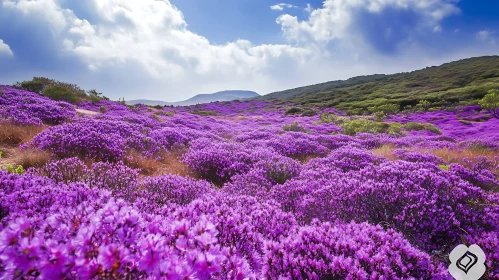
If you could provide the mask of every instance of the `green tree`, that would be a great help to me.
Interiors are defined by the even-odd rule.
[[[109,100],[108,98],[103,95],[104,94],[96,91],[98,90],[92,89],[88,91],[87,90],[88,99],[93,102],[97,102],[101,100]]]
[[[490,112],[491,116],[492,116],[499,119],[499,90],[495,89],[494,90],[490,90],[489,93],[484,96],[482,100],[479,101],[479,106],[480,104],[481,108],[486,110]]]
[[[43,94],[42,93],[46,87],[55,83],[56,83],[56,81],[48,78],[42,77],[32,77],[34,78],[30,81],[17,82],[14,86],[16,88],[22,89],[27,91],[34,92],[39,94]]]
[[[42,94],[54,100],[61,101],[66,101],[71,103],[75,103],[81,101],[81,99],[69,89],[65,87],[58,85],[53,85],[55,86],[46,87]]]

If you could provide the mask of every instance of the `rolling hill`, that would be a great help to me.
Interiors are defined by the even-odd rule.
[[[414,107],[422,100],[430,101],[432,107],[439,107],[474,104],[486,94],[488,90],[499,88],[499,56],[487,56],[462,60],[407,73],[388,75],[374,75],[357,77],[342,81],[334,81],[271,93],[267,95],[255,98],[262,100],[278,100],[290,102],[305,106],[334,107],[355,114],[361,114],[367,112],[369,107],[378,106],[386,104],[396,104],[402,110]]]
[[[218,101],[225,101],[240,100],[257,97],[260,95],[255,92],[251,91],[235,90],[227,90],[209,94],[199,94],[191,98],[184,101],[176,102],[170,102],[147,100],[143,99],[137,100],[132,100],[125,103],[130,104],[142,104],[151,106],[158,105],[165,106],[163,105],[186,106],[207,103]]]

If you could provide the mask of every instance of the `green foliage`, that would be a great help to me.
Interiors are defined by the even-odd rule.
[[[368,119],[360,118],[356,119],[348,120],[341,125],[343,128],[345,134],[353,136],[360,132],[373,133],[373,134],[382,133],[389,133],[390,123],[378,122]]]
[[[373,116],[376,121],[381,121],[385,120],[386,116],[383,112],[377,112],[373,113]]]
[[[428,123],[424,124],[415,122],[409,122],[405,124],[404,127],[407,131],[416,131],[427,130],[434,133],[439,134],[441,134],[441,131],[436,127],[432,124]]]
[[[395,114],[399,111],[399,106],[394,104],[384,104],[382,105],[369,107],[368,110],[372,113],[383,114],[381,115],[387,116]]]
[[[301,115],[301,116],[306,117],[304,116],[308,117],[311,117],[317,115],[317,111],[311,109],[307,109],[303,111]]]
[[[404,128],[409,131],[420,131],[425,129],[425,128],[424,124],[419,123],[415,122],[409,122],[405,124]]]
[[[190,111],[191,114],[195,114],[201,116],[216,116],[217,114],[217,113],[213,111],[199,110],[194,110]]]
[[[490,91],[479,101],[479,105],[482,107],[481,108],[489,111],[491,116],[496,117],[494,118],[499,118],[499,90],[495,89]]]
[[[323,113],[325,114],[321,114],[320,119],[321,122],[324,123],[330,123],[332,122],[338,125],[342,124],[345,120],[345,118],[337,116],[337,115],[330,113]]]
[[[103,94],[103,93],[98,92],[94,89],[87,91],[88,98],[87,99],[92,102],[97,102],[101,100],[109,100],[109,98],[105,97]]]
[[[449,171],[450,170],[450,166],[446,165],[439,165],[439,168],[444,169],[442,170]]]
[[[471,125],[471,122],[466,120],[458,120],[458,122],[466,125]]]
[[[468,104],[474,104],[485,96],[489,90],[499,88],[499,56],[491,56],[468,59],[454,62],[413,72],[390,75],[376,75],[357,77],[342,81],[335,81],[272,93],[258,98],[265,100],[280,100],[284,102],[291,102],[304,106],[333,107],[347,112],[351,115],[366,114],[370,107],[378,107],[384,104],[396,104],[401,111],[414,108],[430,111],[435,108]]]
[[[429,131],[440,135],[441,134],[442,134],[440,130],[437,127],[432,124],[424,124],[425,129]]]
[[[14,174],[22,175],[25,171],[23,167],[20,165],[19,165],[16,167],[15,167],[11,164],[9,164],[4,167],[2,167],[2,169],[7,170],[9,173]]]
[[[306,132],[308,131],[304,128],[299,126],[297,122],[295,122],[292,124],[285,125],[281,128],[286,131],[302,132]]]
[[[72,103],[80,102],[82,100],[78,96],[74,94],[71,90],[65,87],[58,85],[51,85],[53,86],[46,87],[43,92],[43,96],[44,95],[54,100],[61,101],[66,101]]]
[[[403,127],[403,125],[399,123],[391,123],[389,124],[388,133],[391,134],[402,134],[401,130]]]
[[[0,151],[0,158],[2,158],[4,153],[5,152]]]
[[[286,115],[293,114],[298,114],[303,112],[304,111],[300,108],[296,107],[290,107],[292,108],[288,108],[285,112]]]
[[[426,100],[420,100],[417,106],[417,108],[419,108],[425,112],[426,112],[430,109],[431,105],[431,102],[430,102]]]
[[[102,94],[94,90],[86,92],[75,84],[66,83],[43,77],[34,77],[31,81],[16,82],[13,87],[37,93],[46,95],[45,92],[50,88],[57,88],[57,93],[53,93],[49,91],[50,94],[55,94],[60,98],[60,94],[62,94],[67,98],[71,100],[78,100],[76,101],[86,100],[95,102],[103,99],[110,100]],[[57,100],[61,100],[70,101],[65,99],[55,99]],[[67,94],[68,90],[71,94]],[[66,90],[62,90],[63,87]]]

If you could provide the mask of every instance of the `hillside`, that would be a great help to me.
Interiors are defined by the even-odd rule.
[[[163,105],[186,106],[219,101],[228,101],[246,99],[260,96],[255,92],[251,91],[235,90],[227,90],[209,94],[199,94],[191,98],[184,101],[176,102],[170,102],[147,100],[143,99],[139,100],[133,100],[126,102],[129,104],[141,104],[153,106],[158,105],[165,106]]]
[[[476,104],[476,100],[482,98],[490,89],[499,88],[499,56],[487,56],[467,59],[449,63],[412,72],[389,75],[375,75],[355,77],[344,81],[334,81],[272,93],[258,98],[264,100],[279,100],[288,101],[307,106],[334,107],[341,110],[345,110],[357,114],[367,112],[369,107],[387,104],[397,104],[401,110],[408,109],[418,104],[421,99],[431,102],[431,107],[435,107]]]

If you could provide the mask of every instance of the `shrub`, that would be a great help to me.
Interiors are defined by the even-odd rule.
[[[344,122],[346,118],[340,117],[331,113],[323,113],[325,114],[321,114],[320,119],[322,123],[331,123],[340,124]]]
[[[393,230],[384,231],[380,226],[373,226],[367,223],[358,224],[354,223],[334,226],[328,223],[316,223],[311,226],[303,227],[292,232],[280,242],[270,242],[266,244],[267,262],[264,268],[265,278],[272,279],[382,279],[388,274],[390,279],[442,279],[448,273],[443,265],[434,266],[429,255],[415,248],[400,235]],[[354,261],[358,256],[362,256],[363,261]]]
[[[103,105],[99,107],[99,111],[102,113],[105,113],[107,109],[105,109],[107,108]]]
[[[360,118],[360,119],[347,120],[341,125],[344,130],[344,133],[348,135],[355,135],[358,133],[370,133],[374,134],[381,133],[400,134],[402,126],[397,123],[392,123],[378,122],[367,119]]]
[[[426,112],[430,109],[431,105],[431,102],[430,102],[426,100],[420,100],[417,106],[419,107],[417,108],[421,108],[424,112]]]
[[[146,195],[151,196],[148,198],[161,205],[168,203],[173,203],[181,205],[185,205],[196,199],[208,194],[214,193],[214,190],[210,184],[205,181],[201,181],[176,175],[163,175],[165,176],[149,177],[142,182],[138,188],[147,191]]]
[[[427,130],[434,133],[439,134],[441,134],[441,132],[437,127],[432,124],[429,123],[423,124],[415,122],[407,122],[404,126],[405,129],[409,131],[416,131]]]
[[[404,126],[405,129],[409,131],[414,131],[414,130],[418,131],[426,129],[425,128],[425,126],[423,124],[415,122],[407,122]]]
[[[399,106],[395,104],[382,104],[384,105],[369,107],[368,110],[372,113],[379,113],[384,115],[387,116],[395,114],[399,111]]]
[[[499,118],[499,90],[495,89],[496,90],[490,90],[488,94],[484,96],[482,100],[479,101],[479,106],[480,104],[481,108],[486,110],[490,112],[491,116],[496,117],[494,118]]]
[[[311,109],[307,109],[303,111],[301,115],[303,117],[308,116],[306,117],[311,117],[316,115],[317,113],[317,111]]]
[[[285,112],[286,115],[293,114],[298,114],[303,112],[303,109],[296,107],[290,107],[292,108],[288,108]]]
[[[308,131],[304,128],[299,126],[297,121],[292,124],[285,125],[281,128],[286,131],[303,132],[305,132]]]
[[[250,151],[237,144],[227,143],[214,143],[208,139],[204,138],[193,141],[189,150],[183,157],[183,161],[200,177],[218,186],[221,186],[230,180],[234,175],[243,173],[250,169],[252,160],[251,161]]]
[[[55,86],[50,86],[45,88],[42,94],[54,100],[59,101],[66,101],[72,103],[80,102],[81,100],[80,98],[73,93],[67,88],[57,85],[53,85]]]

